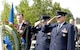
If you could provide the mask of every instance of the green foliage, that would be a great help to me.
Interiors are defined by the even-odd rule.
[[[51,17],[53,17],[57,14],[55,14],[57,10],[67,12],[69,14],[65,16],[67,16],[67,18],[66,20],[69,21],[70,18],[73,18],[73,16],[71,12],[70,11],[70,10],[63,8],[60,6],[60,3],[55,2],[53,5],[51,0],[33,0],[34,2],[34,4],[30,7],[28,3],[28,0],[21,0],[20,4],[17,6],[16,7],[18,13],[23,13],[24,17],[24,19],[29,21],[33,26],[34,24],[37,20],[40,20],[40,16],[43,15],[47,15]],[[5,20],[8,19],[9,14],[10,10],[10,6],[6,3],[4,5],[4,10],[1,15],[2,15],[3,18],[1,19]],[[16,17],[14,17],[15,19],[14,20],[16,24]],[[5,19],[5,17],[6,17],[6,18]]]
[[[17,11],[23,13],[24,15],[25,20],[27,20],[33,25],[35,21],[39,20],[40,16],[43,15],[48,15],[52,17],[56,16],[55,15],[55,13],[57,10],[67,12],[70,14],[66,15],[70,17],[70,18],[73,17],[71,13],[70,15],[71,12],[67,9],[65,9],[60,7],[60,3],[55,2],[53,6],[51,0],[45,0],[47,1],[43,0],[33,0],[34,2],[34,4],[30,7],[29,8],[28,2],[23,2],[26,0],[23,0],[21,1],[19,7],[18,5],[16,9],[19,10]],[[69,19],[69,18],[67,18],[67,22]]]
[[[3,39],[7,34],[9,37],[9,39],[12,43],[13,48],[11,49],[16,50],[15,45],[15,41],[14,43],[15,40],[13,34],[11,30],[7,29],[7,27],[5,27],[5,23],[2,28],[3,35]],[[22,47],[21,42],[20,34],[18,33],[16,28],[12,25],[7,25],[12,28],[15,33],[16,36],[19,43],[19,47],[18,45],[19,49],[20,50],[21,50]],[[11,31],[11,32],[10,33],[10,31]]]
[[[8,18],[10,10],[10,5],[9,4],[5,2],[4,5],[4,9],[1,14],[2,20],[3,21],[8,20]]]
[[[27,20],[33,25],[35,21],[39,20],[40,16],[43,15],[50,15],[51,17],[52,12],[47,8],[50,7],[51,7],[51,3],[49,2],[48,1],[48,0],[47,1],[35,0],[34,1],[34,5],[33,3],[32,7],[29,7],[28,2],[23,2],[26,0],[22,0],[20,3],[20,5],[15,8],[19,11],[18,12],[25,14],[24,15],[25,20]]]
[[[14,31],[16,34],[17,38],[19,42],[19,50],[21,50],[22,47],[20,35],[17,31],[17,30],[14,25],[9,25]]]
[[[70,11],[70,10],[62,8],[61,7],[61,11],[66,12],[67,12],[66,19],[67,22],[69,22],[69,19],[73,18],[73,16],[71,12]]]
[[[24,0],[23,0],[20,2],[20,5],[16,7],[17,10],[18,11],[18,13],[23,13],[24,17],[24,19],[30,21],[30,22],[34,20],[34,17],[31,15],[31,8],[29,7],[28,2],[25,3]],[[32,19],[33,19],[33,20]]]
[[[53,6],[52,4],[52,12],[54,16],[56,15],[56,11],[61,11],[60,3],[55,2]]]
[[[12,42],[13,48],[11,49],[15,50],[14,45],[15,47],[14,42],[14,38],[13,37],[8,30],[4,29],[2,29],[3,35],[3,39],[7,34],[9,36],[9,40]]]

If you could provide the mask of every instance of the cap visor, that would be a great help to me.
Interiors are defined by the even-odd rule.
[[[55,17],[57,18],[62,17],[60,16],[62,15],[58,15],[58,16]]]

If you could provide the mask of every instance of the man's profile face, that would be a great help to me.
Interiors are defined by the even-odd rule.
[[[70,19],[69,23],[74,24],[74,20],[72,19]]]
[[[58,24],[59,23],[61,23],[65,21],[65,17],[63,16],[59,17],[57,19]]]
[[[18,15],[17,17],[17,21],[18,23],[22,23],[23,19],[22,15]]]

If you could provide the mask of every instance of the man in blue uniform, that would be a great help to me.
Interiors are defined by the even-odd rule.
[[[42,25],[39,25],[38,29],[39,29],[36,35],[37,35],[36,40],[35,50],[48,50],[49,48],[48,36],[47,33],[42,32],[44,25],[46,24],[50,17],[45,15],[44,14],[41,18],[40,24]]]
[[[56,15],[57,23],[53,24],[52,26],[51,37],[50,48],[48,49],[53,50],[74,50],[74,36],[75,32],[74,34],[74,29],[73,25],[66,23],[65,19],[66,19],[65,15],[68,13],[64,12],[58,11]]]

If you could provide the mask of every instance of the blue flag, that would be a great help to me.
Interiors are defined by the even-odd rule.
[[[13,5],[12,3],[12,8],[11,8],[8,20],[9,23],[14,23],[14,10]]]
[[[3,40],[5,42],[3,43],[8,45],[6,46],[8,50],[12,50],[12,41],[11,43],[10,39],[8,35],[6,35]]]

